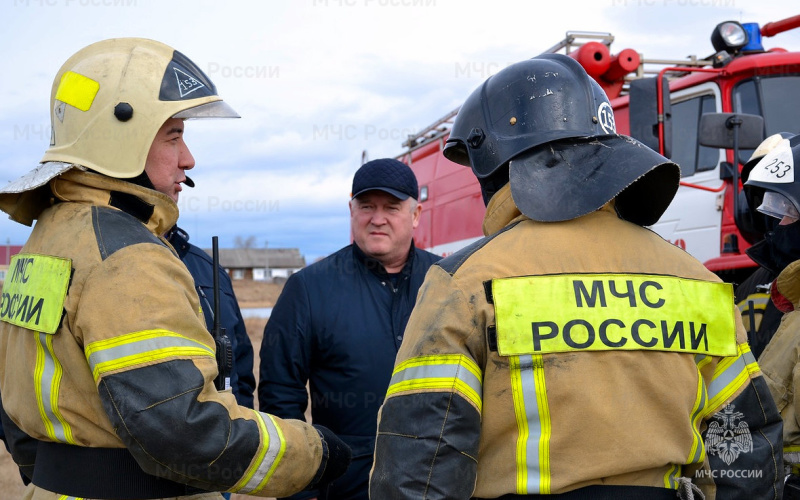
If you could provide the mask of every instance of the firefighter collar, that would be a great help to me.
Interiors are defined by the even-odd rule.
[[[789,264],[779,275],[776,280],[773,287],[773,296],[776,292],[781,295],[796,308],[800,303],[800,260]],[[783,309],[782,312],[789,312]]]
[[[490,200],[487,206],[482,228],[484,235],[488,236],[500,230],[507,225],[513,220],[521,215],[521,213],[515,204],[511,194],[510,186],[507,182],[503,187],[494,194]]]

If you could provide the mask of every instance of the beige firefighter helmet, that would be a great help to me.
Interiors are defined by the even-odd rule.
[[[160,42],[138,38],[121,38],[101,41],[86,47],[68,59],[56,75],[51,92],[51,116],[52,134],[51,143],[42,161],[53,161],[78,164],[111,177],[132,178],[143,172],[148,152],[158,130],[168,118],[238,117],[235,111],[221,100],[214,85],[194,63],[181,53]]]
[[[0,190],[0,208],[13,219],[29,226],[43,208],[42,188],[52,178],[72,168],[88,169],[115,178],[130,179],[143,173],[150,146],[160,128],[168,118],[239,118],[238,114],[219,97],[215,86],[199,67],[179,51],[157,41],[139,38],[120,38],[100,41],[81,49],[66,61],[55,76],[51,92],[51,143],[38,167]]]

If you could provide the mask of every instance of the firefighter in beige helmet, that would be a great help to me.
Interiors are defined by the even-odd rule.
[[[679,188],[680,167],[633,139],[616,134],[613,113],[604,92],[573,58],[557,54],[547,54],[511,65],[488,79],[465,101],[454,122],[444,153],[450,160],[472,167],[488,203],[483,226],[486,237],[438,262],[429,270],[410,318],[380,416],[369,494],[376,499],[462,499],[477,498],[652,499],[698,498],[700,483],[710,499],[779,499],[782,487],[781,420],[749,348],[731,289],[695,259],[645,227],[657,221]]]
[[[68,59],[56,76],[51,93],[52,143],[37,168],[0,190],[0,208],[18,223],[35,226],[21,253],[13,258],[4,286],[0,326],[0,386],[4,407],[3,424],[16,462],[31,480],[25,499],[98,498],[108,499],[219,498],[221,491],[271,497],[291,494],[342,474],[349,462],[349,449],[326,429],[279,418],[237,405],[234,395],[215,384],[218,373],[214,340],[207,330],[191,276],[162,235],[178,220],[177,194],[194,160],[183,140],[184,119],[239,116],[219,97],[213,83],[190,59],[168,46],[150,39],[109,39],[87,46]]]

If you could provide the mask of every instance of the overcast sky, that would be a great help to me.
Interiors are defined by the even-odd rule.
[[[365,151],[370,159],[400,155],[404,138],[456,108],[486,78],[508,64],[540,54],[563,39],[567,31],[611,32],[615,37],[611,53],[630,47],[650,58],[706,57],[713,52],[709,38],[714,25],[727,20],[765,24],[800,13],[795,0],[590,0],[552,2],[497,0],[190,0],[3,0],[0,10],[0,42],[4,64],[0,87],[0,186],[24,174],[38,163],[49,142],[49,95],[53,77],[62,63],[77,50],[100,39],[133,36],[157,39],[181,51],[203,68],[218,88],[219,94],[243,116],[240,120],[189,121],[185,137],[198,165],[190,174],[198,186],[181,193],[181,224],[200,247],[209,247],[212,235],[219,235],[221,246],[232,247],[237,238],[254,238],[257,247],[298,247],[309,263],[349,243],[349,215],[347,205],[352,177]],[[31,229],[1,217],[0,243],[23,244]],[[800,50],[800,29],[763,40],[766,46]]]

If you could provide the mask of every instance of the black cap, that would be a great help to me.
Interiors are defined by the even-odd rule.
[[[413,171],[405,164],[395,159],[385,158],[370,161],[362,165],[354,175],[352,187],[352,197],[354,198],[367,191],[374,190],[380,190],[388,193],[403,201],[409,198],[418,199],[418,183]]]

